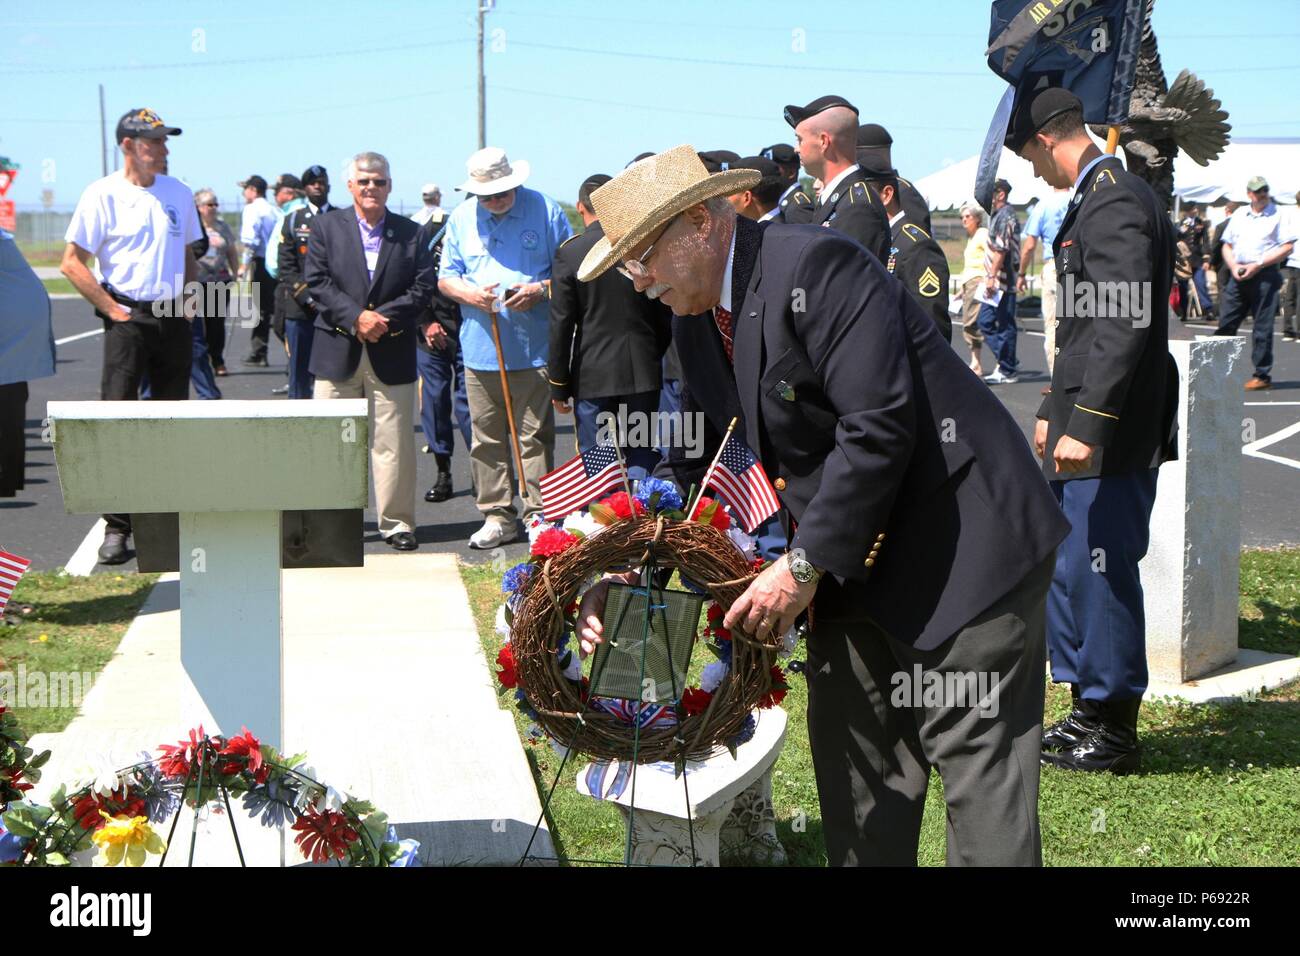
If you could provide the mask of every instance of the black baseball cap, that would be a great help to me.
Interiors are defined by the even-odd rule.
[[[181,128],[168,127],[154,111],[146,108],[131,109],[119,119],[116,129],[116,140],[119,144],[126,138],[162,139],[170,135],[181,135]]]
[[[712,150],[714,151],[701,152],[697,154],[710,174],[714,174],[730,169],[741,158],[739,154],[728,150]]]
[[[303,187],[307,186],[314,182],[320,181],[329,182],[327,170],[321,165],[317,164],[309,167],[303,172],[300,178]]]
[[[797,153],[791,144],[779,143],[765,148],[760,153],[761,157],[781,165],[797,165],[800,161]]]
[[[246,180],[236,183],[241,187],[253,187],[263,194],[267,188],[267,181],[259,175],[254,174],[249,176]]]
[[[1071,110],[1082,110],[1082,104],[1077,96],[1062,87],[1050,87],[1017,97],[1005,139],[1005,145],[1018,154],[1030,139],[1052,119]]]
[[[825,95],[814,100],[803,107],[788,105],[784,108],[783,115],[787,123],[793,128],[808,118],[828,109],[836,107],[846,107],[856,114],[860,111],[846,99],[836,95]]]
[[[1009,195],[1012,190],[1012,186],[1009,181],[1003,178],[1000,178],[995,181],[994,188],[994,193],[1000,191],[1009,196]]]
[[[277,191],[284,188],[290,188],[296,190],[302,189],[302,183],[300,179],[292,174],[287,173],[279,175],[274,185],[274,190]]]

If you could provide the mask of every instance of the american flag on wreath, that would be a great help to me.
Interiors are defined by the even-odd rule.
[[[601,443],[576,456],[564,465],[541,478],[540,485],[544,518],[549,521],[559,520],[622,484],[622,475],[616,450],[612,444]]]
[[[617,698],[592,697],[591,704],[594,708],[612,715],[629,724],[639,724],[642,730],[676,725],[676,714],[672,705],[661,705],[648,702],[633,701]]]
[[[20,578],[30,566],[30,560],[0,550],[0,613],[3,613],[12,593]]]
[[[742,442],[734,437],[728,437],[711,482],[727,501],[746,533],[750,533],[780,509],[780,503],[762,465]]]

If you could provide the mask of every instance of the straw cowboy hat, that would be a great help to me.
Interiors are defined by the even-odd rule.
[[[579,281],[590,281],[603,273],[659,227],[690,207],[717,196],[729,195],[758,185],[762,174],[752,169],[730,170],[710,175],[692,145],[682,145],[634,163],[613,179],[591,193],[593,209],[604,233],[584,258],[578,273]]]
[[[503,149],[496,147],[488,147],[475,152],[466,162],[469,178],[455,189],[475,195],[491,195],[504,192],[522,185],[531,173],[528,161],[521,160],[512,165]]]

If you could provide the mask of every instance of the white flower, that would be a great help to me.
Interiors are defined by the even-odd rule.
[[[495,631],[497,635],[508,641],[512,630],[506,620],[506,608],[504,604],[498,607],[498,609],[495,620]]]
[[[701,690],[708,693],[715,692],[727,675],[729,669],[728,665],[721,661],[715,661],[706,665],[701,672],[700,683]]]
[[[316,806],[317,812],[323,812],[327,809],[335,811],[341,811],[344,803],[349,799],[347,793],[341,793],[331,786],[326,785],[324,794],[318,801]]]
[[[738,526],[733,524],[726,532],[733,545],[744,555],[747,560],[753,560],[756,555],[755,539],[746,533]]]
[[[82,786],[88,786],[98,797],[107,797],[112,793],[122,788],[123,784],[122,776],[108,754],[98,753],[89,762],[81,767],[74,777],[79,780]]]
[[[584,511],[571,513],[564,520],[562,526],[564,531],[576,532],[588,537],[592,536],[604,530],[604,526],[599,523],[593,516]]]

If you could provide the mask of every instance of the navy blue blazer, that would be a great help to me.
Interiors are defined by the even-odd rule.
[[[733,266],[734,379],[711,316],[675,316],[674,327],[688,391],[720,432],[739,406],[747,443],[759,456],[796,528],[790,544],[828,572],[817,592],[815,609],[818,619],[871,619],[896,638],[925,651],[939,646],[1016,586],[1064,540],[1069,528],[1018,425],[988,387],[958,357],[932,320],[873,256],[835,231],[805,225],[757,224],[739,218]]]
[[[436,283],[434,255],[427,242],[419,243],[420,227],[409,219],[387,210],[382,241],[373,280],[369,278],[354,207],[350,206],[316,216],[309,240],[304,276],[318,308],[309,370],[316,376],[332,381],[345,380],[354,374],[360,362],[363,343],[378,379],[389,385],[413,383],[416,377],[416,342],[419,318],[428,306]],[[389,331],[377,342],[364,344],[355,334],[356,320],[365,309],[382,313],[389,322]]]

